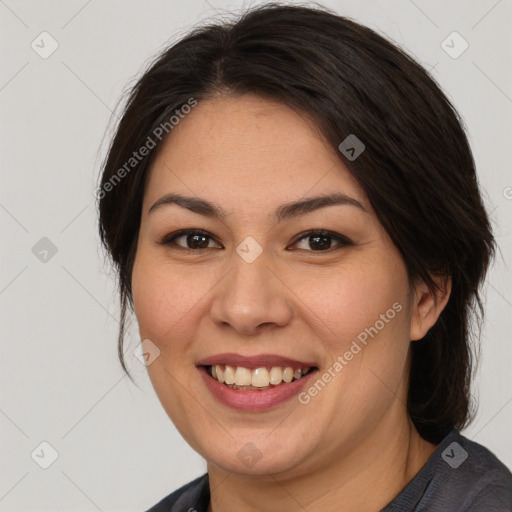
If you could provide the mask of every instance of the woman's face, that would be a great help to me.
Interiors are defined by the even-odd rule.
[[[251,95],[204,100],[176,125],[152,166],[147,180],[132,284],[134,305],[141,336],[158,356],[148,364],[149,377],[166,412],[191,446],[211,463],[236,473],[255,474],[305,471],[346,454],[385,424],[388,428],[404,420],[409,342],[420,327],[414,323],[414,291],[410,287],[402,258],[376,217],[363,190],[309,121],[284,105]],[[211,366],[220,366],[219,378],[251,388],[234,389],[211,376]],[[159,199],[171,194],[192,198],[187,204],[167,200],[150,209]],[[172,234],[185,229],[203,230],[203,234],[170,238]],[[309,200],[335,194],[342,199],[329,204]],[[294,371],[312,369],[300,379],[287,382]]]

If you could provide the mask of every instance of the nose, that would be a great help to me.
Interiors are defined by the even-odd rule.
[[[235,252],[232,259],[233,265],[231,269],[214,290],[215,295],[212,301],[210,314],[215,323],[224,328],[229,326],[241,334],[254,335],[264,330],[284,326],[289,323],[292,317],[292,310],[288,300],[290,291],[276,269],[271,268],[270,263],[263,253],[251,263],[247,262]]]

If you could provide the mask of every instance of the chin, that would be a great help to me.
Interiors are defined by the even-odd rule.
[[[207,450],[196,449],[208,462],[228,472],[250,477],[267,477],[271,474],[293,473],[300,472],[300,468],[308,457],[308,453],[314,453],[314,448],[306,447],[298,438],[296,442],[289,442],[285,444],[279,441],[267,442],[263,439],[259,441],[250,441],[246,435],[246,441],[234,438],[230,446],[226,444],[222,445],[219,443],[219,449],[212,450],[210,446]]]

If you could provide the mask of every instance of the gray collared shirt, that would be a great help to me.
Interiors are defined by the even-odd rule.
[[[512,474],[490,451],[481,445],[468,439],[460,434],[458,430],[453,429],[441,442],[423,467],[409,483],[381,512],[512,512]],[[208,475],[207,473],[175,491],[148,510],[147,512],[207,512],[210,496]]]

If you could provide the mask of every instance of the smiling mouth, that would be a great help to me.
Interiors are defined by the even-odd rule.
[[[278,366],[266,367],[260,367],[252,369],[239,366],[221,365],[209,365],[205,367],[209,376],[228,387],[232,389],[247,391],[263,391],[287,384],[300,379],[317,369],[315,366],[294,368],[289,366],[283,367]]]

